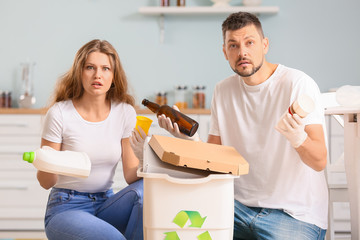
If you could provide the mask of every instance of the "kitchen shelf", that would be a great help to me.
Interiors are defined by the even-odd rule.
[[[205,7],[162,7],[156,6],[158,7],[143,7],[139,8],[139,13],[146,15],[153,15],[155,16],[168,15],[215,15],[228,14],[236,12],[243,11],[252,13],[257,14],[275,14],[279,12],[279,7],[275,6],[259,6],[253,7],[247,6],[225,7],[211,7],[213,6]]]
[[[164,43],[165,27],[165,20],[164,22],[165,15],[189,16],[190,15],[196,16],[203,15],[227,15],[232,13],[241,11],[248,12],[255,14],[265,14],[269,15],[279,13],[279,7],[275,6],[241,6],[219,7],[206,6],[204,7],[179,7],[175,6],[171,7],[152,6],[148,7],[139,7],[139,13],[150,16],[160,16],[159,26],[160,24],[160,43]]]

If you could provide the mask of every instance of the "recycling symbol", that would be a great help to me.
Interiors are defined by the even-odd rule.
[[[201,228],[206,218],[207,217],[202,218],[199,212],[195,211],[180,211],[175,217],[173,221],[175,224],[182,228],[184,228],[185,225],[188,221],[190,218],[191,225],[187,226],[190,227],[197,228]],[[164,234],[166,235],[165,240],[180,240],[180,239],[176,231],[171,231],[173,232],[165,232]],[[206,231],[197,236],[197,240],[212,240],[212,239],[209,232],[207,231]]]

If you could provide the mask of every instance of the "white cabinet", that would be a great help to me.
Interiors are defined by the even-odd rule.
[[[333,164],[345,165],[343,158],[340,158],[344,151],[344,130],[342,126],[330,115],[326,115],[326,123],[328,138],[328,145],[329,161]],[[349,233],[351,229],[350,218],[350,207],[349,202],[335,202],[334,205],[334,229],[335,233],[340,233],[344,234]],[[329,184],[347,184],[345,172],[333,172],[328,175],[328,180]]]
[[[207,142],[209,130],[210,128],[210,115],[208,114],[201,114],[203,115],[198,115],[199,129],[198,131],[200,138],[203,142]]]
[[[36,114],[0,114],[0,210],[0,237],[44,237],[44,220],[45,208],[48,195],[48,191],[41,188],[36,178],[36,169],[30,164],[22,160],[22,153],[28,151],[32,151],[40,146],[40,138],[42,115]],[[8,232],[15,232],[8,236]]]

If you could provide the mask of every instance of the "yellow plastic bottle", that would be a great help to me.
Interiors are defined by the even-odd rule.
[[[32,152],[25,152],[23,155],[23,160],[33,164],[38,170],[51,173],[62,175],[84,178],[86,178],[89,176],[91,169],[91,162],[87,154],[83,152],[67,151],[57,151],[49,147],[45,146],[36,150]]]

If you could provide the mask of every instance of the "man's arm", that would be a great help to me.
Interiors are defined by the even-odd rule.
[[[325,143],[325,139],[322,124],[311,124],[305,126],[302,119],[296,114],[292,115],[288,113],[281,120],[284,126],[276,125],[275,128],[283,135],[284,135],[298,153],[302,161],[307,165],[316,171],[321,171],[326,167],[327,157],[327,151]]]
[[[221,145],[222,143],[221,144],[221,140],[220,136],[217,136],[209,134],[208,137],[208,138],[207,142],[209,143]]]
[[[322,125],[318,124],[314,124],[305,126],[305,131],[308,136],[304,142],[297,148],[295,148],[303,162],[314,170],[319,171],[325,169],[327,162],[327,151],[325,143],[325,139]]]

